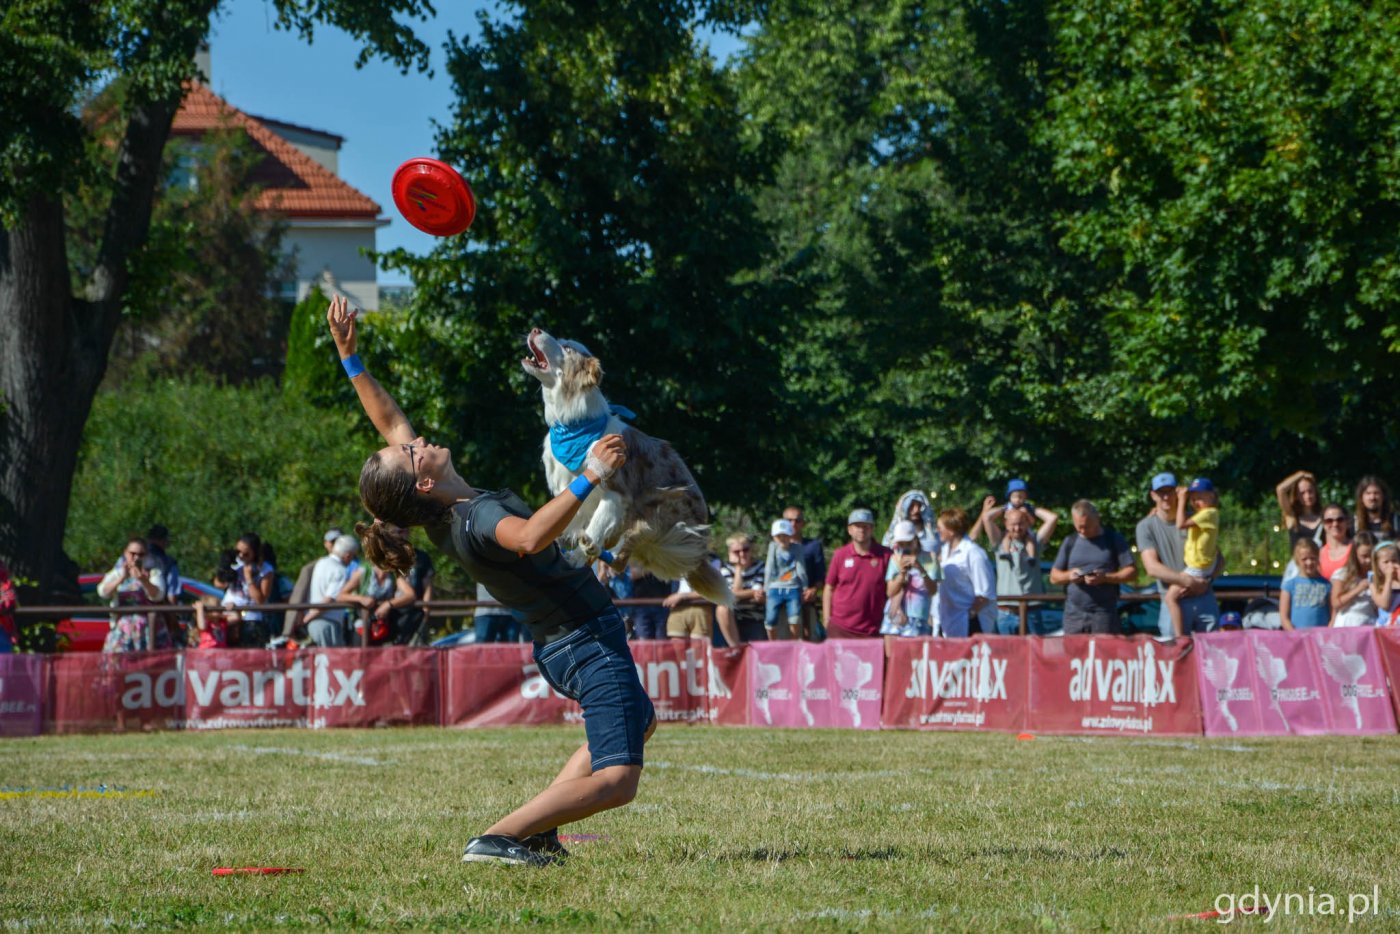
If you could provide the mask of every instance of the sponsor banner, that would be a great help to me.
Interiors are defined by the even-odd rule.
[[[1198,685],[1205,735],[1210,736],[1244,736],[1281,734],[1289,732],[1277,717],[1271,717],[1266,725],[1263,706],[1277,703],[1277,695],[1271,697],[1270,678],[1273,654],[1268,650],[1262,655],[1256,655],[1254,633],[1242,631],[1199,634],[1194,637]]]
[[[707,678],[708,714],[710,721],[724,725],[747,725],[749,721],[749,645],[744,644],[736,647],[710,648]]]
[[[1375,628],[1374,633],[1378,653],[1380,656],[1391,687],[1391,700],[1394,716],[1400,722],[1400,692],[1395,687],[1400,684],[1400,630],[1389,628]]]
[[[1192,647],[1189,642],[1162,643],[1145,636],[1134,637],[1075,635],[1055,638],[1029,638],[1030,663],[1028,729],[1048,733],[1201,735],[1202,725],[1194,662],[1185,657]]]
[[[830,672],[832,688],[827,726],[866,729],[879,729],[883,699],[885,651],[883,639],[863,640],[828,640],[820,644],[800,643],[799,664],[803,651],[826,655],[824,662]]]
[[[896,639],[892,646],[886,678],[883,724],[891,728],[1024,730],[1027,723],[1027,704],[1030,658],[1030,639],[1016,636],[978,636],[967,639]]]
[[[184,721],[184,675],[182,654],[171,651],[126,653],[81,653],[50,656],[44,708],[45,731],[59,733],[164,729],[180,729]]]
[[[306,727],[316,668],[312,652],[280,652],[263,649],[188,650],[183,657],[183,676],[180,682],[178,702],[183,710],[185,728],[201,730],[244,727]]]
[[[1329,733],[1353,735],[1396,732],[1396,722],[1376,639],[1368,628],[1321,628],[1293,634],[1304,638],[1316,660],[1320,674],[1317,679],[1328,720]]]
[[[582,716],[577,704],[565,698],[549,685],[532,658],[532,643],[490,643],[442,650],[446,656],[444,680],[443,726],[474,727],[581,722]]]
[[[0,655],[0,736],[30,736],[40,734],[43,725],[41,705],[44,683],[44,657],[39,655],[6,653]]]
[[[699,640],[630,641],[629,646],[642,685],[653,702],[658,721],[694,723],[708,720],[710,716],[708,697],[709,670],[707,645]]]
[[[402,725],[433,725],[439,723],[439,662],[436,651],[428,648],[394,646],[362,649],[318,649],[311,653],[312,677],[308,711],[309,725],[316,728],[341,727],[372,727]]]
[[[818,644],[799,642],[765,642],[748,645],[749,724],[757,726],[879,728],[882,697],[884,653],[883,640],[831,640]]]
[[[1286,632],[1251,631],[1197,636],[1197,666],[1205,732],[1209,736],[1354,734],[1395,732],[1395,721],[1377,642],[1368,628],[1326,629]]]

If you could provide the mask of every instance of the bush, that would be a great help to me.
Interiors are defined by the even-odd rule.
[[[157,521],[172,529],[171,550],[186,576],[208,579],[222,549],[231,548],[240,534],[253,530],[276,547],[281,571],[293,577],[302,563],[324,554],[320,537],[331,523],[349,531],[364,514],[357,497],[357,478],[365,457],[378,446],[378,439],[359,410],[326,411],[280,391],[268,380],[238,387],[219,385],[208,378],[127,382],[119,390],[99,392],[88,423],[75,482],[65,542],[67,552],[85,571],[109,568],[129,535],[140,534]]]

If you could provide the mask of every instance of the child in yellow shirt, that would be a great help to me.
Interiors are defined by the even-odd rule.
[[[1219,520],[1218,497],[1212,482],[1206,478],[1200,477],[1193,480],[1184,495],[1178,497],[1176,520],[1177,528],[1186,530],[1187,538],[1184,546],[1185,572],[1190,576],[1209,580],[1218,558]],[[1186,589],[1181,585],[1172,584],[1163,596],[1169,610],[1175,632],[1183,631],[1180,601]],[[1185,511],[1189,501],[1193,513],[1188,517]]]

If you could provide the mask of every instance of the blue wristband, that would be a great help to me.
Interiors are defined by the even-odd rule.
[[[365,367],[359,355],[356,353],[342,359],[341,361],[348,378],[352,379],[364,373]]]
[[[588,479],[586,475],[581,474],[568,485],[568,490],[581,501],[587,498],[594,488],[593,482]]]

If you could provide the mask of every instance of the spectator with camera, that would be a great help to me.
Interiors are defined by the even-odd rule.
[[[880,633],[887,636],[919,637],[932,635],[931,618],[933,598],[937,590],[939,572],[936,558],[921,546],[919,531],[913,522],[902,520],[896,524],[892,535],[893,551],[886,569],[886,594],[888,602]]]
[[[1072,506],[1071,513],[1075,529],[1061,545],[1051,572],[1051,583],[1067,589],[1064,613],[1064,633],[1068,635],[1081,633],[1122,634],[1118,605],[1120,585],[1134,581],[1137,571],[1128,542],[1115,530],[1103,526],[1097,509],[1091,501],[1081,499]]]
[[[275,565],[269,562],[260,536],[252,532],[246,532],[238,540],[235,547],[236,559],[231,566],[239,577],[239,586],[247,597],[250,606],[268,603],[273,601],[277,575]],[[240,630],[240,645],[247,647],[262,647],[268,642],[272,634],[262,611],[252,610],[244,613]]]
[[[114,617],[102,651],[114,653],[170,648],[172,644],[167,626],[140,608],[164,603],[166,593],[163,573],[151,557],[144,537],[131,537],[116,566],[104,576],[97,589],[98,595],[120,610]]]

